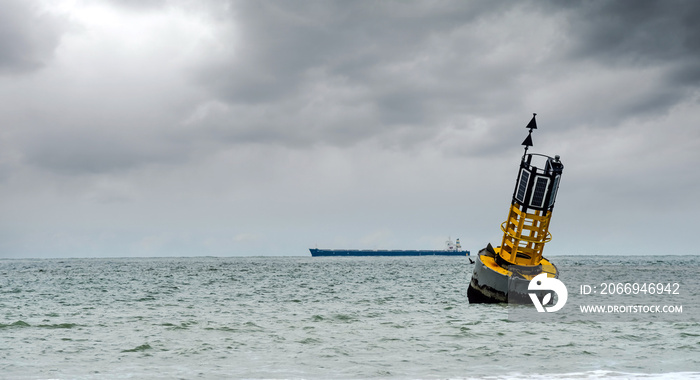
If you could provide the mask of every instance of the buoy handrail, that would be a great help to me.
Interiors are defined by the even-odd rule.
[[[548,231],[546,236],[544,240],[537,240],[537,239],[526,236],[520,236],[520,237],[512,234],[506,229],[506,225],[509,221],[506,221],[502,223],[501,228],[504,233],[508,236],[518,240],[525,241],[533,243],[546,243],[551,241],[552,240],[552,236],[550,232]]]
[[[535,153],[529,153],[524,155],[521,162],[521,168],[525,168],[535,174],[544,175],[550,176],[556,174],[560,174],[562,172],[556,173],[550,169],[540,167],[532,162],[533,156],[544,158],[545,162],[544,163],[546,167],[546,162],[551,161],[556,159],[547,155]]]

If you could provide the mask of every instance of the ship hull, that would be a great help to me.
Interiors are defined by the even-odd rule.
[[[465,257],[469,256],[469,251],[456,251],[434,250],[356,250],[334,249],[310,249],[311,255],[314,257],[341,257],[364,256],[460,256]]]

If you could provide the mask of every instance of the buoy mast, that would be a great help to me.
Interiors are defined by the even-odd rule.
[[[527,267],[539,265],[541,260],[545,243],[551,241],[551,235],[548,230],[563,168],[562,164],[558,155],[553,158],[544,155],[527,153],[528,148],[533,145],[531,135],[533,129],[537,129],[535,113],[528,126],[530,132],[523,142],[525,151],[521,160],[520,167],[507,219],[501,226],[503,237],[499,254],[500,259],[510,264]],[[544,169],[540,169],[534,165],[533,160],[544,160]]]

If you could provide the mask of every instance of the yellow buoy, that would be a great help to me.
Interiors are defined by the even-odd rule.
[[[518,302],[531,302],[527,292],[528,282],[538,274],[545,273],[550,277],[558,277],[558,272],[555,266],[541,255],[545,244],[551,240],[549,226],[563,168],[559,156],[551,157],[539,154],[526,153],[532,144],[531,131],[537,127],[534,113],[533,117],[527,126],[529,133],[523,143],[525,151],[522,157],[516,183],[506,221],[500,226],[503,233],[501,245],[495,248],[489,244],[479,252],[468,291],[469,303]]]

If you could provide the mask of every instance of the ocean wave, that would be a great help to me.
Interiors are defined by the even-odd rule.
[[[478,379],[489,380],[543,380],[548,379],[571,380],[595,380],[602,379],[606,380],[627,379],[662,380],[689,379],[700,379],[700,372],[673,372],[651,373],[644,373],[624,372],[604,370],[595,370],[593,371],[562,373],[515,373],[504,375],[457,378],[460,380],[474,380]]]

